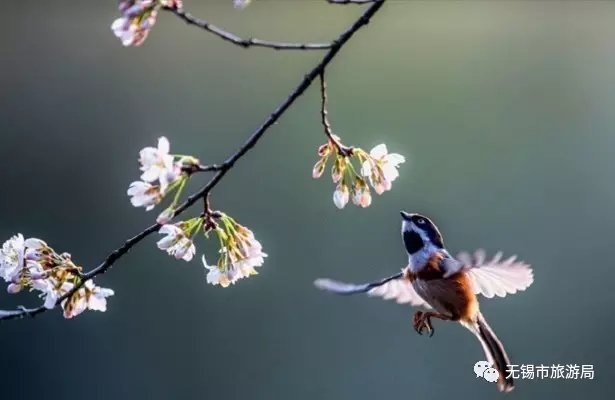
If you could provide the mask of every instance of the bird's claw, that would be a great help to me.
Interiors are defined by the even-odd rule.
[[[431,320],[430,316],[424,312],[418,310],[414,315],[414,328],[418,334],[422,335],[424,330],[427,330],[429,337],[432,337],[434,333],[434,329]]]

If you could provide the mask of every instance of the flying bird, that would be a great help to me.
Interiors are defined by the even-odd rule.
[[[402,239],[408,255],[408,265],[395,275],[377,281],[361,284],[346,283],[327,279],[318,279],[313,283],[320,289],[342,295],[349,295],[361,293],[381,297],[387,300],[395,299],[397,303],[426,308],[430,311],[416,311],[414,315],[414,328],[420,335],[426,330],[431,337],[434,332],[431,318],[449,321],[456,321],[469,330],[477,337],[484,351],[488,362],[500,373],[497,384],[500,391],[509,392],[515,387],[512,375],[506,372],[511,364],[502,344],[488,324],[480,311],[477,295],[480,294],[487,298],[502,297],[527,289],[533,282],[533,273],[530,265],[519,261],[513,256],[507,259],[503,258],[500,251],[489,261],[484,250],[478,250],[472,255],[463,252],[453,258],[445,248],[442,235],[436,225],[427,217],[402,211]]]

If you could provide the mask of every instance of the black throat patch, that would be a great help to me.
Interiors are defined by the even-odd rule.
[[[403,231],[403,241],[406,249],[409,254],[413,254],[418,252],[423,248],[424,244],[423,240],[419,234],[414,231]]]

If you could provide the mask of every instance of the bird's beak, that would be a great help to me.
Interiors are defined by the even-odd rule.
[[[400,213],[403,219],[409,221],[410,221],[413,214],[408,213],[404,211],[400,211]]]

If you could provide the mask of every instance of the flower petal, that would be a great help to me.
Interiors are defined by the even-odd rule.
[[[387,155],[387,148],[385,144],[380,144],[376,146],[370,151],[370,156],[375,159],[381,159]]]
[[[107,302],[105,297],[101,296],[100,296],[95,295],[91,296],[87,304],[88,304],[88,309],[92,310],[97,311],[105,312],[107,308]]]
[[[385,180],[391,182],[395,180],[399,175],[399,173],[398,169],[394,166],[389,164],[385,164],[382,169],[384,177]]]
[[[113,21],[111,25],[111,30],[113,31],[114,35],[118,37],[118,38],[122,36],[124,31],[126,28],[128,20],[124,17],[120,17]]]
[[[127,191],[127,195],[132,196],[145,193],[145,192],[153,187],[151,184],[141,181],[135,181],[130,184],[128,189]]]
[[[161,169],[156,166],[152,166],[145,170],[140,177],[141,180],[147,182],[153,182],[158,179],[160,175]]]
[[[169,153],[170,149],[170,144],[167,138],[163,136],[158,139],[158,151],[163,154],[165,155]]]
[[[405,162],[405,158],[403,155],[396,153],[391,153],[386,156],[386,162],[391,165],[396,166]]]
[[[364,161],[361,168],[361,174],[363,177],[367,177],[371,176],[372,170],[372,162],[368,160],[366,161]]]
[[[45,299],[44,306],[45,308],[49,309],[53,309],[55,306],[58,298],[54,291],[52,292],[47,292]]]
[[[29,248],[32,249],[39,249],[47,247],[46,243],[40,239],[36,238],[29,238],[24,241],[24,246]]]
[[[166,224],[161,227],[158,231],[158,233],[163,234],[172,235],[176,235],[179,233],[181,233],[181,229],[178,227],[172,224]]]
[[[206,260],[204,255],[202,255],[202,259],[201,260],[205,268],[209,269],[208,270],[216,269],[219,268],[215,265],[211,266],[207,264]]]
[[[169,248],[174,245],[177,240],[177,238],[173,235],[168,235],[157,241],[157,247],[162,250],[166,250]]]

